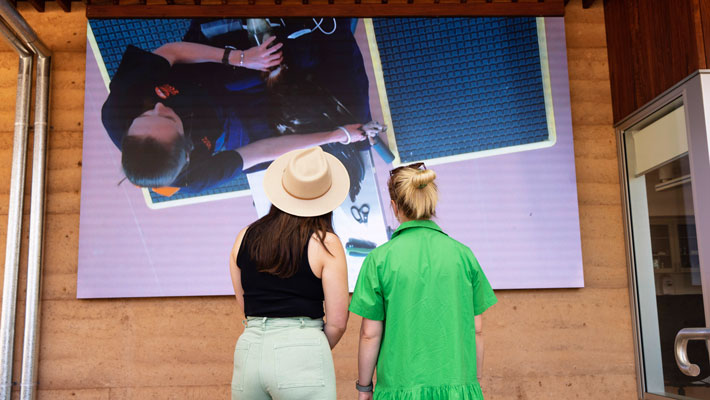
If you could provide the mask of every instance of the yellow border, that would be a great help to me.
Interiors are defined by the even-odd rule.
[[[557,139],[554,112],[550,73],[549,60],[547,46],[545,23],[545,17],[537,17],[536,20],[537,26],[538,40],[543,87],[545,106],[546,111],[549,137],[550,146],[554,145]]]
[[[145,188],[141,188],[146,205],[151,209],[155,209],[155,210],[181,206],[197,204],[246,196],[251,194],[251,190],[246,190],[234,191],[225,193],[197,196],[189,198],[153,203],[150,194],[150,189]]]
[[[395,157],[391,164],[394,166],[400,165],[400,159],[397,146],[388,100],[381,61],[377,44],[372,18],[363,19],[373,67],[373,72],[375,76],[378,93],[385,125],[388,127],[387,132],[388,146]]]
[[[552,147],[556,142],[556,129],[552,96],[544,17],[536,17],[541,72],[548,132],[548,140],[534,143],[475,152],[466,153],[423,160],[429,165],[433,165],[456,162],[479,158],[525,151]],[[402,164],[398,153],[386,91],[381,62],[377,45],[372,19],[365,19],[365,24],[380,101],[385,122],[388,126],[388,144],[395,157],[393,167]]]
[[[224,193],[200,196],[199,195],[191,198],[154,203],[150,195],[150,189],[146,188],[141,188],[142,194],[147,206],[151,209],[161,209],[179,206],[203,203],[213,201],[247,196],[251,194],[250,189]],[[97,64],[103,81],[107,90],[109,90],[110,78],[105,64],[96,40],[89,22],[87,22],[87,39],[95,60]]]
[[[109,90],[110,78],[102,56],[92,29],[89,22],[87,22],[87,38],[94,57],[97,64],[104,83],[107,90]]]

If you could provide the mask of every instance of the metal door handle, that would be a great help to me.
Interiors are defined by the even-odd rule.
[[[687,343],[691,340],[703,340],[707,342],[710,338],[710,328],[684,328],[679,331],[676,336],[674,346],[675,359],[679,369],[686,375],[691,376],[698,376],[700,373],[700,368],[695,364],[690,363],[687,353]]]

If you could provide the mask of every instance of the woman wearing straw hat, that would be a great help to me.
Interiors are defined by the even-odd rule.
[[[482,361],[481,314],[497,301],[490,285],[475,257],[469,248],[449,237],[432,221],[438,197],[434,171],[425,169],[423,162],[391,170],[388,185],[393,212],[401,224],[388,242],[369,253],[361,268],[350,307],[352,312],[363,317],[359,346],[357,388],[360,400],[369,400],[373,398],[373,371],[377,365],[377,383],[374,394],[376,400],[429,400],[452,399],[478,400],[483,398],[477,377]]]
[[[264,179],[265,193],[272,203],[271,212],[239,232],[230,256],[230,270],[237,301],[246,316],[244,333],[240,336],[235,349],[231,399],[294,399],[312,400],[336,398],[335,375],[331,351],[345,332],[348,315],[348,291],[345,253],[332,227],[332,211],[344,201],[349,189],[349,175],[341,161],[317,147],[289,152],[276,159],[266,171]]]

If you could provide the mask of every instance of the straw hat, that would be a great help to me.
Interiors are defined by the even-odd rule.
[[[264,177],[264,187],[266,195],[274,206],[287,213],[298,216],[306,217],[322,215],[332,211],[338,207],[346,198],[350,185],[348,172],[343,164],[335,157],[323,151],[319,146],[310,148],[290,151],[273,161],[266,171]]]

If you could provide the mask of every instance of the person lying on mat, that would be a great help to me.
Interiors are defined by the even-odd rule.
[[[274,44],[273,38],[260,45],[243,50],[185,42],[168,43],[151,52],[129,45],[110,84],[110,93],[102,109],[102,121],[112,141],[122,151],[122,168],[128,180],[140,187],[161,188],[184,193],[199,193],[231,180],[248,169],[274,159],[291,150],[330,143],[350,143],[364,140],[368,137],[359,124],[351,124],[328,131],[279,136],[267,125],[270,100],[260,73],[281,62],[280,44]]]

